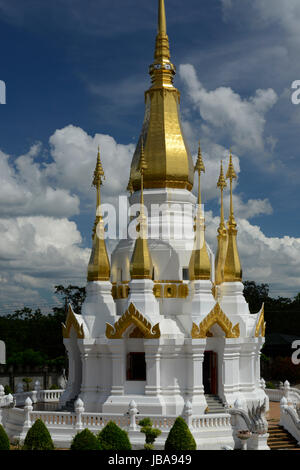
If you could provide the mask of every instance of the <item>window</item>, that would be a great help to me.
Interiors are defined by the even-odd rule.
[[[145,353],[139,352],[132,352],[127,354],[127,380],[144,381],[146,380],[146,368]]]
[[[187,268],[183,268],[182,271],[182,279],[185,280],[189,280],[189,269]]]

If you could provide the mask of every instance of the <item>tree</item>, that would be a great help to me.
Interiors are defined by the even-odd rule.
[[[10,450],[10,445],[8,437],[2,425],[0,423],[0,451],[5,450]]]
[[[101,444],[99,440],[89,429],[84,429],[84,430],[76,434],[73,439],[71,445],[70,450],[102,450]]]
[[[153,450],[154,446],[154,442],[157,437],[161,434],[161,430],[152,427],[153,424],[150,418],[145,418],[141,420],[138,423],[141,428],[140,432],[144,433],[145,435],[145,441],[144,448],[147,450]]]
[[[196,443],[193,436],[188,427],[185,421],[182,417],[178,417],[175,421],[168,435],[167,439],[165,443],[165,450],[169,452],[186,450],[188,451],[192,450],[196,450]]]
[[[54,445],[50,434],[45,424],[41,419],[37,419],[30,429],[28,431],[26,435],[23,447],[23,450],[54,450]]]
[[[129,440],[127,432],[123,430],[112,421],[109,421],[102,431],[98,434],[97,438],[99,439],[101,447],[105,450],[132,450],[131,444]]]
[[[261,308],[263,303],[267,301],[269,297],[269,284],[257,284],[253,281],[244,281],[244,295],[246,300],[249,304],[250,311],[253,313],[257,313]]]

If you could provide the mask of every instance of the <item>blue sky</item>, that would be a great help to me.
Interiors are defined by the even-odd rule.
[[[101,145],[107,181],[103,189],[104,199],[110,202],[126,188],[131,158],[142,124],[144,109],[144,92],[149,86],[148,66],[152,62],[157,18],[157,0],[54,0],[50,2],[39,0],[0,0],[1,78],[7,85],[7,105],[0,105],[0,291],[3,313],[16,304],[53,305],[55,301],[50,292],[57,282],[84,284],[94,215],[94,193],[90,186],[97,145]],[[241,255],[245,278],[269,283],[273,295],[293,296],[300,290],[299,187],[299,143],[300,107],[291,103],[291,83],[300,78],[298,54],[300,43],[300,6],[298,0],[200,0],[166,0],[168,29],[173,63],[177,66],[176,85],[182,93],[181,111],[186,135],[193,155],[200,137],[207,169],[203,193],[207,214],[207,237],[214,247],[219,206],[218,193],[215,187],[220,159],[226,156],[231,145],[239,174],[235,190]]]

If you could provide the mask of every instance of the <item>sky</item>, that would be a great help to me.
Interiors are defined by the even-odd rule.
[[[25,305],[46,308],[56,305],[58,300],[53,293],[56,284],[85,285],[95,211],[95,192],[91,184],[99,144],[106,178],[102,193],[104,202],[115,202],[118,194],[126,194],[131,159],[142,127],[144,108],[144,92],[151,85],[147,67],[152,64],[157,20],[157,0],[18,0],[0,0],[0,32],[1,54],[0,79],[6,83],[6,103],[0,106],[0,315]],[[181,114],[185,135],[194,158],[197,152],[197,143],[200,138],[206,172],[203,181],[203,198],[206,213],[207,241],[215,249],[219,210],[219,192],[216,187],[221,159],[228,159],[228,151],[232,149],[238,178],[234,188],[234,204],[238,227],[238,245],[245,279],[269,284],[271,296],[294,297],[300,290],[299,180],[300,170],[299,146],[300,106],[292,103],[292,83],[300,78],[299,48],[300,44],[300,2],[296,0],[187,0],[165,0],[172,62],[178,67],[174,85],[181,91]],[[228,191],[224,200],[228,211]]]

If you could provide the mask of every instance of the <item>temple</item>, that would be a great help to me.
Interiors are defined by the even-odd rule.
[[[201,196],[201,181],[205,176],[205,164],[199,142],[198,157],[194,163],[183,133],[180,117],[180,94],[173,84],[176,70],[170,59],[170,50],[167,32],[164,0],[158,0],[158,25],[153,62],[149,69],[152,84],[145,94],[145,115],[140,136],[132,160],[128,182],[129,204],[140,204],[140,211],[129,223],[135,222],[138,228],[138,237],[120,240],[109,260],[106,246],[100,194],[104,176],[99,148],[93,182],[97,195],[97,207],[92,239],[92,250],[87,272],[86,298],[80,315],[75,314],[70,306],[63,333],[69,360],[69,375],[67,387],[61,398],[61,405],[65,406],[80,398],[87,412],[124,415],[133,399],[141,415],[166,417],[182,415],[188,403],[191,416],[215,415],[226,414],[236,403],[245,410],[264,402],[266,395],[261,385],[260,370],[260,353],[264,340],[265,325],[263,308],[256,314],[251,314],[243,294],[242,272],[237,240],[238,233],[233,204],[233,181],[236,177],[231,151],[224,171],[224,162],[220,162],[220,176],[216,175],[216,183],[221,195],[220,222],[217,234],[217,252],[215,256],[205,239],[205,217]],[[232,427],[210,429],[209,437],[199,429],[194,433],[198,448],[219,448],[223,445],[234,445]],[[230,191],[230,209],[226,225],[223,201],[223,191]],[[191,192],[195,183],[198,197]]]

